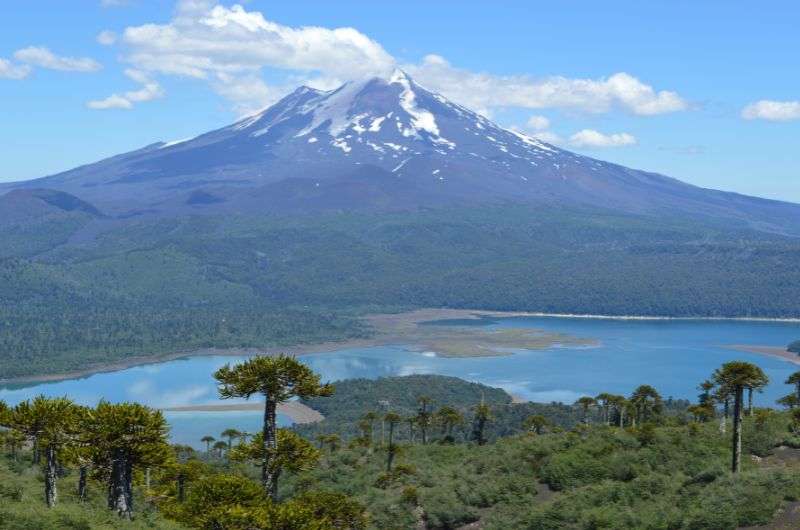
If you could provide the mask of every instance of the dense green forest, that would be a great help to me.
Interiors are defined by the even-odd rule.
[[[379,415],[389,410],[400,414],[405,420],[396,435],[399,440],[410,441],[420,435],[413,421],[419,410],[419,398],[423,395],[428,401],[428,406],[433,412],[444,406],[454,408],[466,418],[476,403],[483,402],[491,407],[493,419],[486,427],[484,435],[488,442],[503,437],[522,434],[529,430],[524,425],[526,418],[542,415],[551,427],[570,430],[583,421],[583,412],[578,408],[564,403],[534,403],[530,402],[512,403],[512,398],[503,390],[453,377],[434,375],[412,375],[372,379],[352,379],[334,382],[336,389],[334,396],[304,400],[306,404],[326,416],[322,422],[294,426],[295,431],[310,439],[335,433],[346,443],[361,435],[360,425],[365,414],[373,413]],[[663,415],[668,416],[686,416],[690,402],[670,399],[663,400]],[[451,434],[455,441],[470,441],[471,426],[464,422],[453,426]],[[589,412],[590,420],[602,421],[602,409],[593,408]],[[433,428],[432,439],[441,435],[441,425]]]
[[[311,216],[213,217],[126,220],[71,218],[55,231],[44,222],[22,235],[16,225],[0,225],[4,237],[0,257],[0,361],[0,378],[61,371],[136,356],[203,347],[261,347],[353,337],[369,333],[358,321],[359,314],[429,307],[581,313],[718,316],[798,316],[796,300],[800,299],[800,240],[718,225],[590,211],[578,213],[510,205],[502,208],[442,209],[400,213],[335,213]]]
[[[0,527],[14,529],[65,528],[198,528],[212,530],[456,529],[473,523],[483,529],[732,529],[775,522],[774,528],[796,528],[800,488],[800,408],[782,412],[749,406],[747,390],[757,391],[769,381],[759,367],[743,362],[726,363],[701,383],[697,404],[665,402],[654,388],[642,384],[629,396],[602,395],[581,397],[574,405],[545,405],[529,414],[503,418],[502,410],[517,407],[500,391],[449,378],[421,376],[365,381],[340,382],[337,387],[321,383],[317,374],[290,357],[260,357],[215,372],[222,398],[258,394],[267,399],[264,432],[253,437],[232,429],[202,438],[205,450],[166,445],[167,426],[161,413],[133,403],[100,403],[94,408],[79,407],[66,398],[36,398],[9,408],[0,402],[0,433],[4,447],[0,462]],[[269,405],[293,396],[318,406],[328,399],[327,431],[308,438],[277,427]],[[357,398],[371,399],[390,394],[390,403],[362,414],[355,437],[349,434],[351,416],[342,412],[342,431],[336,432],[336,411]],[[507,422],[508,433],[491,438],[486,434],[493,424]],[[787,391],[794,395],[800,371],[787,380]],[[404,436],[403,427],[411,419],[417,436]],[[466,437],[452,434],[459,425],[468,425]]]

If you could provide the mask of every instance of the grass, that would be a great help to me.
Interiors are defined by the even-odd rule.
[[[39,468],[31,465],[27,454],[24,459],[16,462],[7,456],[0,456],[0,528],[7,530],[83,530],[120,529],[135,530],[152,528],[167,530],[184,528],[183,526],[163,518],[145,501],[142,494],[138,491],[135,518],[132,522],[121,520],[112,512],[106,508],[104,490],[100,484],[89,482],[89,498],[83,503],[78,500],[76,492],[77,476],[73,471],[58,481],[59,502],[54,508],[48,508],[44,501],[42,475]]]

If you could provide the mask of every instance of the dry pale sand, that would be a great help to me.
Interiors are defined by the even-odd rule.
[[[251,403],[231,404],[227,403],[223,404],[211,404],[173,407],[161,409],[168,412],[209,412],[232,411],[263,411],[265,404],[258,402]],[[277,412],[285,415],[291,418],[294,423],[302,424],[315,423],[323,420],[324,416],[319,412],[299,402],[290,401],[278,404],[277,408]]]
[[[764,346],[754,345],[728,345],[724,348],[740,351],[759,354],[776,358],[795,364],[800,365],[800,355],[787,351],[785,347]]]

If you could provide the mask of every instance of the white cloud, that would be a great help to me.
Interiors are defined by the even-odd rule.
[[[486,73],[475,73],[453,67],[442,56],[430,55],[425,57],[420,65],[405,65],[404,69],[424,85],[440,92],[468,106],[478,109],[490,107],[515,107],[535,109],[550,108],[576,109],[596,113],[606,112],[616,107],[643,116],[673,112],[687,109],[689,104],[676,93],[669,91],[658,91],[629,74],[622,72],[603,79],[574,79],[558,76],[539,79],[524,75],[508,76],[498,76]]]
[[[389,73],[394,66],[394,59],[376,42],[353,28],[289,27],[267,20],[260,12],[250,11],[239,5],[228,7],[201,0],[182,0],[178,5],[175,16],[168,24],[148,24],[125,28],[122,38],[129,51],[125,59],[140,70],[159,74],[184,76],[207,80],[216,91],[233,102],[236,107],[262,107],[278,98],[281,93],[268,87],[260,78],[261,70],[266,67],[283,70],[287,73],[303,72],[305,77],[318,76],[342,80]],[[248,90],[256,88],[248,95]]]
[[[31,72],[31,67],[27,65],[18,65],[0,57],[0,79],[10,79],[17,80],[26,78]]]
[[[126,92],[123,94],[113,94],[103,99],[89,101],[86,107],[96,110],[121,109],[129,110],[133,108],[136,103],[150,101],[164,96],[164,92],[160,84],[150,78],[147,73],[133,69],[126,69],[124,74],[132,80],[142,85],[140,89]]]
[[[743,109],[741,114],[744,119],[752,120],[759,119],[773,121],[788,121],[800,119],[800,101],[783,101],[761,100],[747,106]]]
[[[98,43],[105,46],[109,46],[114,44],[117,39],[117,35],[113,31],[107,30],[103,30],[97,35],[96,39]]]
[[[569,141],[570,144],[577,147],[615,147],[633,145],[637,143],[636,138],[628,133],[619,133],[607,135],[592,129],[584,129],[570,136]]]
[[[533,115],[527,121],[526,125],[529,130],[536,131],[540,131],[548,129],[550,126],[550,121],[547,117],[537,115]]]
[[[240,5],[225,6],[214,0],[180,0],[171,20],[166,23],[151,23],[126,28],[119,39],[127,47],[124,60],[139,70],[155,75],[174,75],[194,78],[205,81],[219,94],[230,101],[239,113],[267,106],[301,82],[329,88],[343,81],[374,75],[387,75],[398,63],[379,43],[353,28],[299,27],[287,26],[267,19],[259,11],[249,11]],[[653,115],[687,109],[689,105],[675,92],[655,89],[627,73],[617,73],[607,78],[593,79],[573,79],[564,77],[498,76],[487,73],[475,73],[453,67],[440,55],[428,55],[421,63],[404,65],[404,69],[424,85],[487,115],[497,108],[512,107],[531,109],[560,108],[599,113],[618,108],[639,115]],[[262,77],[263,69],[272,69],[269,84]]]
[[[98,70],[102,67],[98,62],[90,58],[76,58],[60,56],[56,55],[46,47],[38,46],[31,46],[19,50],[14,53],[14,58],[18,61],[48,69],[64,71],[87,72],[94,72]]]

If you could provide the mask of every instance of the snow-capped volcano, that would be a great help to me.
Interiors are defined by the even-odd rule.
[[[475,113],[419,86],[402,71],[396,70],[388,79],[374,78],[358,82],[350,82],[333,91],[321,92],[304,86],[270,108],[233,125],[228,130],[247,143],[257,142],[273,151],[292,151],[291,157],[330,165],[336,158],[348,164],[371,165],[401,176],[414,175],[417,180],[425,174],[429,180],[444,181],[449,178],[463,178],[480,167],[479,172],[508,173],[513,167],[514,179],[525,182],[530,169],[548,164],[549,159],[566,156],[574,162],[581,163],[582,158],[557,149],[526,135],[504,129]]]
[[[263,111],[223,128],[188,140],[163,142],[50,177],[3,188],[35,187],[62,190],[92,202],[105,212],[120,215],[227,211],[253,213],[342,209],[404,209],[458,203],[519,202],[583,208],[589,206],[636,213],[721,217],[782,231],[787,226],[800,227],[800,206],[698,188],[661,175],[634,170],[572,153],[502,126],[421,86],[399,69],[391,76],[350,82],[328,92],[301,87]]]

